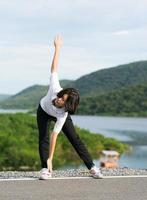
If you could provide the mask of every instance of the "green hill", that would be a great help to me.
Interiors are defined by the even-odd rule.
[[[5,100],[9,98],[11,95],[5,94],[0,94],[0,102]]]
[[[1,102],[0,107],[5,108],[7,108],[28,109],[34,108],[39,102],[40,98],[47,92],[48,86],[45,86],[35,85],[25,89],[13,96],[12,96],[8,99],[3,102]]]
[[[49,86],[38,85],[34,85],[34,86],[29,87],[23,90],[15,95],[12,96],[6,100],[0,103],[0,107],[2,108],[11,109],[31,109],[37,106],[41,98],[42,97],[47,93],[48,89]],[[73,82],[70,80],[61,80],[61,86],[64,88],[66,84]]]
[[[84,97],[85,99],[82,106],[80,105],[79,113],[87,114],[89,113],[96,114],[103,113],[103,101],[108,103],[106,104],[111,106],[111,99],[109,98],[110,92],[113,92],[113,97],[116,92],[116,96],[120,96],[117,94],[121,93],[120,95],[125,102],[125,97],[123,98],[124,89],[129,91],[129,93],[133,92],[130,87],[136,87],[137,92],[135,96],[136,100],[139,99],[139,87],[147,82],[147,61],[139,61],[137,62],[131,63],[97,71],[84,76],[74,81],[68,80],[61,80],[60,83],[63,88],[70,87],[76,87],[80,92],[82,102]],[[48,86],[35,85],[26,89],[4,101],[5,102],[0,102],[0,107],[5,108],[17,108],[32,109],[36,108],[38,104],[40,99],[47,93]],[[92,109],[90,107],[91,103],[86,99],[90,99],[91,97],[91,101],[97,102],[96,111],[92,113]],[[119,99],[115,98],[113,101],[116,105],[119,104]],[[93,109],[96,107],[92,105]],[[114,113],[120,113],[115,111],[114,111]],[[147,95],[145,93],[141,95]],[[134,100],[131,99],[129,102]],[[101,97],[103,100],[102,102]],[[133,109],[133,107],[130,108]],[[122,111],[122,109],[119,110]],[[130,105],[131,107],[131,102]],[[134,111],[137,112],[139,111]]]
[[[147,116],[147,81],[146,83],[125,88],[121,88],[118,90],[109,92],[104,94],[100,94],[96,96],[82,97],[81,100],[79,107],[77,111],[77,114],[81,114],[100,115],[114,115],[135,116]]]
[[[38,133],[36,121],[36,117],[28,114],[18,113],[16,114],[0,114],[0,148],[1,152],[0,159],[0,170],[22,170],[26,169],[31,170],[36,170],[40,169],[40,163],[38,149]],[[99,157],[100,153],[103,149],[117,150],[121,154],[130,148],[129,146],[122,143],[112,138],[107,138],[102,135],[98,134],[92,134],[87,130],[76,127],[76,130],[80,136],[80,137],[84,142],[93,158],[97,159]],[[77,166],[83,164],[76,152],[74,151],[72,146],[67,139],[64,134],[59,133],[58,140],[56,147],[53,161],[53,165],[55,169],[56,169],[62,166],[69,165]],[[51,123],[49,133],[53,130],[54,123]]]
[[[94,93],[104,93],[122,88],[122,87],[126,87],[141,84],[145,82],[147,82],[147,61],[141,61],[132,63],[122,65],[115,67],[100,70],[87,75],[83,76],[75,81],[73,86],[78,89],[80,90],[80,94],[83,95],[89,96],[90,95],[94,95]]]

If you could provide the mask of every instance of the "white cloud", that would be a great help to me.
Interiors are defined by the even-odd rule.
[[[125,30],[120,30],[122,31],[116,31],[112,33],[112,35],[119,36],[124,36],[129,35],[129,31]]]
[[[64,38],[64,42],[60,56],[59,67],[59,72],[60,78],[75,79],[83,75],[99,69],[146,58],[147,54],[146,40],[147,28],[146,24],[147,18],[147,0],[109,0],[111,1],[105,0],[74,0],[62,0],[58,1],[46,0],[6,0],[4,1],[0,1],[0,16],[1,30],[0,35],[1,39],[0,44],[0,67],[1,65],[0,81],[1,89],[0,93],[4,91],[4,87],[9,81],[9,85],[13,86],[13,91],[19,90],[27,85],[37,83],[44,84],[48,84],[48,76],[49,68],[53,54],[53,41],[54,37],[57,33],[61,33]]]

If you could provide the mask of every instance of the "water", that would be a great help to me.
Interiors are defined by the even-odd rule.
[[[76,116],[72,116],[72,117],[74,124],[82,128],[88,129],[92,132],[99,133],[107,137],[112,137],[126,143],[131,144],[133,148],[131,152],[132,153],[127,154],[127,153],[123,154],[120,159],[119,164],[122,167],[143,168],[147,168],[147,118],[122,117],[114,117],[94,116],[80,116],[74,115]],[[99,164],[99,160],[94,161],[98,164]]]
[[[29,111],[26,109],[0,109],[0,114],[7,113],[21,113],[19,112],[23,113],[27,113]]]

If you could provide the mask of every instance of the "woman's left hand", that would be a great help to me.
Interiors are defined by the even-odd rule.
[[[47,163],[47,167],[49,172],[52,172],[52,159],[48,158]]]

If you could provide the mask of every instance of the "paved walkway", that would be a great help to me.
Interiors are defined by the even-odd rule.
[[[98,179],[89,178],[67,179],[52,179],[47,181],[33,180],[4,181],[0,181],[0,200],[147,200],[147,177],[134,177],[116,178],[112,178],[108,177],[110,178]]]

